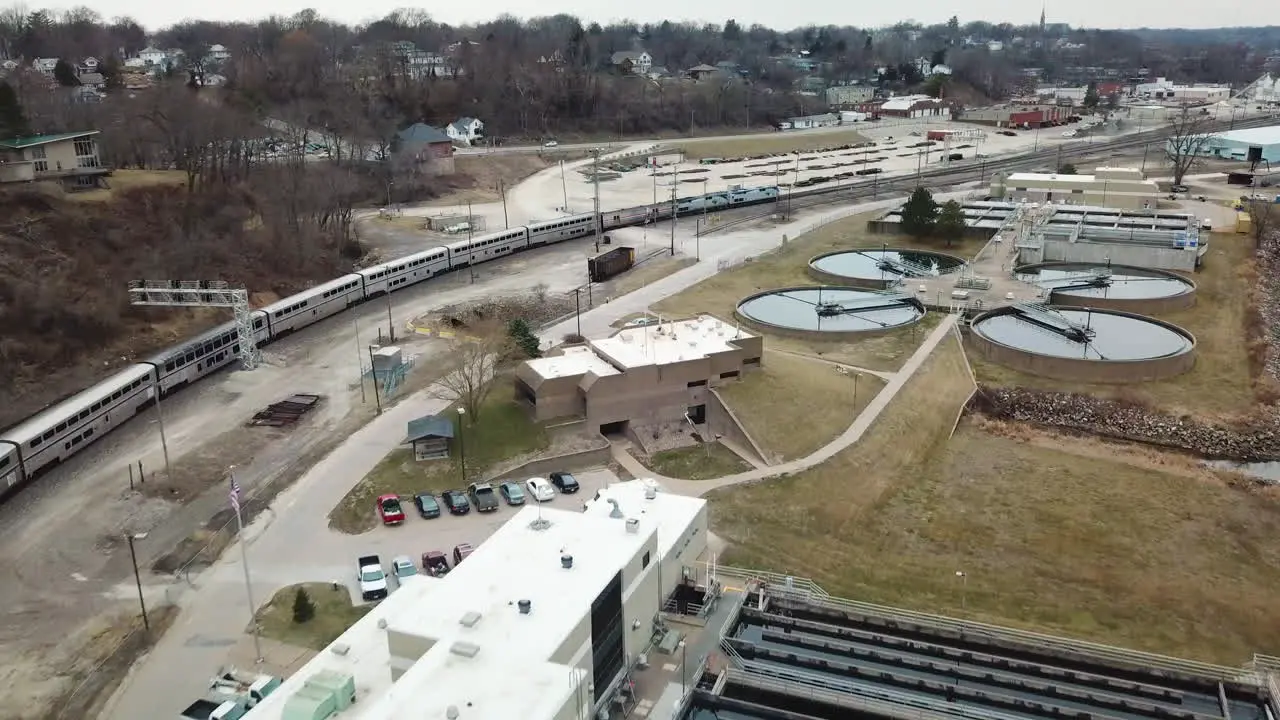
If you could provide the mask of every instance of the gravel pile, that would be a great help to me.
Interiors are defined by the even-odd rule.
[[[1268,340],[1265,364],[1265,370],[1273,378],[1280,380],[1280,235],[1273,233],[1257,255],[1259,279],[1261,294],[1257,308],[1265,325],[1265,332]]]
[[[1207,458],[1249,462],[1280,460],[1280,425],[1274,413],[1268,413],[1241,426],[1212,425],[1187,417],[1177,417],[1124,402],[1102,399],[1080,394],[1036,391],[1019,388],[999,388],[981,387],[972,402],[972,408],[992,417],[1067,429],[1115,438],[1154,444],[1185,450]]]

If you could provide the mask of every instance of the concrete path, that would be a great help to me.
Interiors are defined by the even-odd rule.
[[[929,335],[902,367],[842,434],[823,447],[808,456],[777,465],[760,468],[712,480],[693,481],[657,475],[646,468],[617,445],[613,446],[614,459],[629,472],[638,477],[652,478],[676,493],[691,496],[699,496],[718,488],[776,477],[809,469],[828,460],[841,451],[856,443],[922,365],[935,348],[951,334],[957,323],[958,315],[948,315]]]

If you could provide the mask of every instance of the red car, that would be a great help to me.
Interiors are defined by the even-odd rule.
[[[405,514],[402,508],[400,499],[397,495],[381,495],[377,500],[377,512],[384,525],[399,525],[405,521]]]

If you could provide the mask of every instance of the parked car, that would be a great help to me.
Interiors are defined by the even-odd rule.
[[[1184,193],[1189,192],[1189,188],[1184,185],[1174,185],[1169,189],[1175,193]]]
[[[392,562],[392,574],[400,581],[406,577],[412,576],[417,574],[417,570],[410,557],[402,555],[394,558]]]
[[[497,494],[491,484],[487,483],[473,483],[469,485],[468,492],[469,497],[477,512],[485,513],[495,511],[500,507],[500,503]]]
[[[528,495],[532,497],[536,502],[546,502],[554,499],[555,493],[551,484],[546,479],[535,477],[527,480],[525,484]]]
[[[554,140],[544,142],[543,147],[546,148],[553,148],[558,147],[558,142]]]
[[[440,577],[448,573],[450,569],[449,563],[444,553],[439,551],[430,551],[422,554],[422,568],[425,573],[433,577]]]
[[[389,494],[380,496],[377,500],[377,511],[381,520],[384,525],[398,525],[404,522],[405,516],[398,496]]]
[[[421,517],[425,519],[438,518],[441,514],[441,509],[439,503],[433,494],[427,493],[420,493],[414,496],[414,503]]]
[[[503,498],[509,505],[515,506],[524,505],[526,497],[524,492],[518,483],[508,481],[502,483],[499,487],[499,492]]]
[[[550,481],[561,493],[568,494],[576,493],[581,487],[575,477],[570,473],[557,471],[558,472],[552,472],[549,476]]]
[[[441,496],[445,506],[451,514],[458,515],[462,515],[467,514],[470,510],[470,503],[465,493],[460,490],[449,490],[444,492]]]
[[[363,556],[358,559],[358,568],[357,577],[359,584],[362,598],[367,601],[377,600],[386,598],[388,593],[388,586],[385,573],[382,568],[379,557],[375,555]]]
[[[456,545],[453,552],[455,566],[471,554],[475,549],[468,543],[461,543]]]

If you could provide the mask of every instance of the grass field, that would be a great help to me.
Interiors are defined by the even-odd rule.
[[[836,595],[1026,627],[1149,650],[1236,664],[1253,652],[1280,651],[1280,617],[1274,613],[1274,589],[1280,582],[1280,501],[1276,494],[1236,488],[1187,461],[1131,462],[1115,447],[1082,451],[1081,442],[1058,437],[1039,444],[985,432],[966,422],[948,443],[952,415],[971,387],[957,348],[949,342],[940,347],[859,444],[819,467],[786,479],[712,494],[714,530],[733,544],[725,564],[758,567],[810,577]],[[962,587],[955,572],[968,575]]]
[[[699,140],[673,144],[683,149],[688,159],[695,160],[705,158],[734,158],[801,151],[810,151],[841,146],[866,141],[862,135],[852,129],[822,133],[804,132],[769,132],[745,138]]]
[[[860,247],[875,247],[886,243],[889,247],[939,250],[967,258],[979,251],[985,241],[966,240],[949,249],[936,242],[916,240],[905,236],[876,235],[867,231],[866,224],[875,214],[862,214],[840,220],[794,239],[785,246],[732,269],[727,270],[653,305],[655,311],[680,316],[709,312],[723,318],[732,318],[738,302],[751,293],[790,286],[819,284],[806,273],[808,261],[815,255],[833,250]],[[805,340],[767,336],[766,345],[771,348],[822,356],[841,363],[877,370],[897,370],[940,319],[927,315],[923,321],[910,328],[854,342],[844,341]]]
[[[92,190],[67,194],[67,199],[83,202],[96,202],[110,199],[117,192],[139,187],[163,185],[184,185],[187,180],[186,172],[179,170],[150,170],[118,169],[105,179],[110,188]]]
[[[1196,366],[1186,374],[1165,380],[1134,385],[1085,385],[1045,379],[1016,372],[995,364],[974,359],[975,371],[981,382],[996,385],[1015,385],[1043,389],[1083,392],[1105,397],[1116,397],[1141,402],[1177,413],[1187,413],[1210,418],[1227,418],[1250,412],[1256,403],[1247,339],[1249,308],[1248,289],[1254,283],[1251,240],[1236,235],[1214,234],[1202,270],[1193,276],[1198,288],[1196,305],[1189,309],[1159,316],[1191,332],[1197,339]]]
[[[850,426],[857,415],[886,384],[879,377],[864,373],[858,379],[855,399],[853,377],[839,374],[830,363],[766,350],[762,369],[745,375],[741,382],[729,384],[719,389],[720,394],[771,462],[776,463],[806,456],[828,443]]]
[[[606,286],[606,292],[609,297],[618,297],[637,290],[652,283],[693,265],[696,260],[686,257],[658,257],[647,261],[615,279],[608,282]]]
[[[332,642],[371,609],[371,605],[353,606],[348,589],[340,584],[336,590],[328,583],[306,583],[282,588],[259,611],[257,616],[263,636],[288,644],[320,651]],[[298,588],[306,590],[316,609],[315,616],[308,622],[300,624],[293,621],[293,605]]]
[[[371,530],[378,523],[374,505],[377,497],[387,493],[400,495],[408,503],[412,495],[419,492],[440,492],[464,487],[460,454],[456,452],[449,460],[414,461],[412,450],[406,446],[392,451],[342,499],[329,515],[330,527],[340,531],[355,534]],[[548,439],[542,427],[532,422],[524,411],[512,402],[506,394],[498,390],[487,400],[478,422],[466,426],[462,439],[465,445],[467,479],[473,482],[487,470],[498,463],[543,449],[548,446]]]
[[[710,443],[704,446],[682,448],[654,453],[644,465],[662,476],[698,481],[718,478],[750,470],[752,466],[719,443]]]

